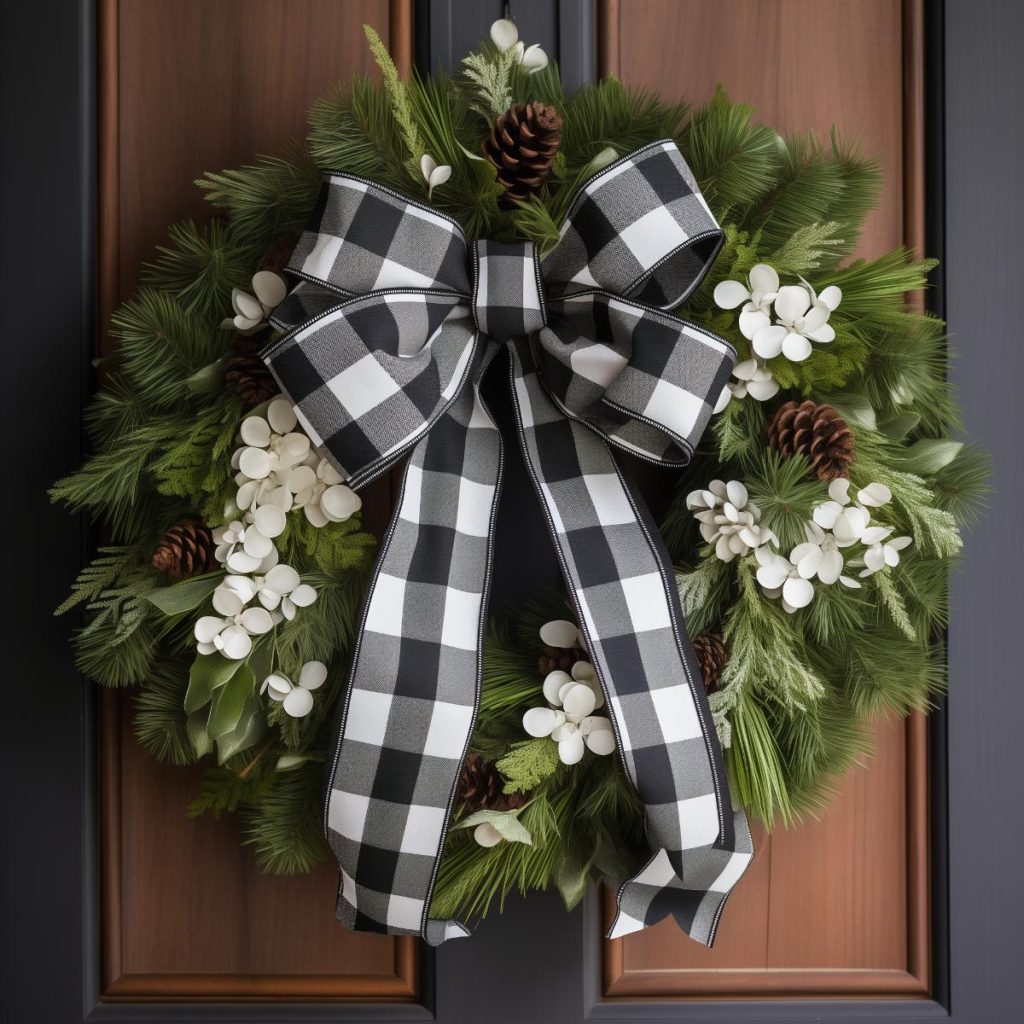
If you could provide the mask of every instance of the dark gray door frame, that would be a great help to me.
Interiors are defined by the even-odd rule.
[[[91,386],[95,306],[95,15],[93,0],[53,0],[6,6],[0,76],[3,125],[0,272],[7,300],[7,392],[3,410],[8,449],[26,453],[13,475],[5,559],[8,572],[6,729],[0,755],[2,779],[0,871],[0,1020],[26,1024],[71,1024],[77,1021],[361,1021],[435,1019],[445,1024],[604,1020],[904,1022],[947,1018],[959,1024],[999,1024],[1024,1017],[1015,974],[1024,902],[1019,876],[1022,841],[1018,757],[1024,698],[1015,651],[1021,610],[1022,548],[1009,510],[1021,506],[1022,354],[1014,329],[1024,267],[1018,179],[1024,156],[1017,110],[1024,83],[1017,53],[1024,38],[1024,11],[1001,0],[931,0],[927,6],[930,29],[928,249],[945,260],[932,295],[933,308],[947,316],[957,358],[951,365],[971,434],[996,455],[994,511],[969,540],[965,564],[954,580],[949,646],[949,705],[933,717],[935,1000],[931,1001],[601,1003],[596,901],[567,917],[551,896],[514,904],[473,938],[424,955],[424,1005],[99,1005],[98,882],[96,871],[94,701],[71,664],[64,625],[50,616],[91,539],[46,502],[45,487],[77,462],[81,449],[81,408]],[[450,67],[508,6],[527,37],[557,55],[571,85],[594,77],[594,0],[419,0],[417,59],[422,68]]]

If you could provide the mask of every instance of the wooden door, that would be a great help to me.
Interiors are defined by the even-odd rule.
[[[304,879],[260,876],[228,820],[184,820],[198,775],[154,763],[136,744],[129,726],[130,696],[84,690],[69,661],[64,627],[45,624],[85,546],[44,498],[45,485],[75,462],[90,358],[100,350],[112,308],[138,283],[140,266],[176,219],[209,215],[191,180],[205,170],[237,165],[302,135],[308,103],[354,70],[371,71],[359,26],[374,24],[401,67],[451,65],[505,7],[580,81],[601,70],[699,103],[720,83],[781,130],[827,130],[835,120],[883,160],[888,190],[862,242],[866,256],[902,243],[923,247],[926,202],[941,225],[941,143],[927,151],[923,117],[951,109],[951,262],[965,279],[1011,296],[1023,272],[1008,245],[986,260],[1004,219],[1024,233],[1016,208],[999,199],[1020,159],[1019,138],[1004,131],[1019,84],[976,62],[979,55],[1013,52],[1014,17],[986,0],[551,0],[82,0],[57,0],[47,5],[18,4],[5,16],[4,103],[3,274],[10,290],[11,392],[4,408],[8,438],[25,436],[46,415],[18,484],[24,490],[23,543],[8,545],[9,578],[23,587],[10,614],[9,728],[0,755],[5,780],[2,905],[6,955],[0,959],[0,1019],[22,1022],[437,1019],[442,1024],[612,1020],[916,1020],[945,1017],[967,1024],[1015,1019],[1011,960],[1022,901],[1010,882],[1022,840],[1003,811],[1017,799],[1013,755],[1022,711],[1019,685],[996,637],[1013,635],[1014,600],[970,580],[951,626],[954,715],[949,720],[950,743],[931,743],[923,720],[877,726],[877,755],[842,781],[842,792],[820,822],[758,838],[757,861],[732,898],[714,952],[690,944],[670,923],[617,942],[601,940],[607,905],[596,891],[570,916],[551,893],[514,901],[470,938],[429,953],[413,940],[350,934],[332,922],[335,875],[329,866]],[[993,446],[1020,435],[1019,357],[1008,315],[996,305],[978,306],[967,284],[952,289],[951,324],[984,331],[990,353],[1008,369],[995,383],[981,366],[957,370],[976,430]],[[990,579],[1020,563],[1007,520],[990,523],[976,556]],[[925,74],[924,46],[930,38],[941,71],[943,5],[968,55],[952,55],[945,103]],[[367,499],[368,520],[379,530],[393,498],[385,481]],[[982,169],[972,155],[983,146],[993,159]],[[952,1003],[944,952],[954,956]],[[943,913],[953,909],[952,945]],[[956,870],[942,873],[947,848]]]

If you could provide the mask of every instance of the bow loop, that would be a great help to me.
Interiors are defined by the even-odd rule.
[[[668,139],[651,144],[604,169],[583,187],[571,206],[558,243],[543,261],[543,273],[550,297],[598,288],[663,309],[671,309],[685,301],[702,279],[720,249],[724,237],[675,143]]]

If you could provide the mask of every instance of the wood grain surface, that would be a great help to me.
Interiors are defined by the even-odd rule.
[[[907,723],[878,723],[875,756],[842,780],[842,792],[821,818],[798,829],[758,835],[755,862],[732,896],[713,952],[691,943],[671,922],[605,945],[605,992],[607,996],[824,995],[924,995],[928,990],[927,765],[924,723],[918,717]],[[604,0],[599,5],[599,52],[604,71],[616,73],[626,82],[701,104],[722,84],[732,99],[756,106],[760,118],[785,133],[813,131],[826,140],[833,125],[881,160],[886,185],[878,208],[869,218],[858,255],[873,257],[905,243],[919,248],[923,239],[922,1],[915,0]]]
[[[101,338],[114,308],[138,283],[141,265],[166,238],[167,225],[184,218],[208,219],[212,210],[191,182],[204,172],[251,162],[257,154],[277,154],[305,134],[306,111],[311,102],[356,71],[374,71],[360,25],[371,23],[389,43],[398,64],[408,70],[412,51],[411,0],[174,0],[103,0],[100,6],[100,294]],[[332,920],[337,873],[329,865],[307,877],[283,879],[261,876],[230,819],[187,821],[184,813],[202,773],[159,764],[138,746],[131,732],[131,696],[102,694],[101,787],[103,854],[103,986],[105,999],[373,998],[412,1001],[417,991],[415,940],[349,933]],[[364,497],[370,528],[382,529],[391,506],[390,484],[386,480]]]

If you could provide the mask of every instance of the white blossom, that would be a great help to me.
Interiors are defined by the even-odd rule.
[[[231,298],[234,313],[233,317],[225,318],[221,323],[221,328],[237,330],[241,334],[247,335],[255,333],[263,328],[271,311],[282,302],[287,293],[287,285],[283,278],[271,271],[263,270],[254,274],[252,280],[252,293],[233,287]]]
[[[735,365],[731,372],[734,381],[729,381],[723,389],[714,409],[715,413],[721,412],[733,397],[740,400],[748,396],[758,401],[765,401],[777,394],[780,388],[771,371],[761,360],[751,358]]]
[[[543,645],[559,649],[569,650],[578,647],[585,650],[584,639],[581,632],[573,622],[566,620],[553,620],[546,623],[540,628],[539,635]]]
[[[420,160],[420,167],[422,175],[428,186],[428,199],[432,199],[432,193],[435,187],[439,187],[448,181],[451,177],[452,169],[450,165],[438,165],[434,158],[428,154],[423,154]]]
[[[271,537],[262,532],[256,524],[234,520],[211,531],[216,546],[214,553],[215,559],[232,573],[267,572],[278,563],[279,555]]]
[[[715,303],[722,309],[732,309],[743,303],[738,323],[741,334],[751,341],[759,330],[771,324],[771,306],[779,290],[780,284],[777,272],[770,265],[762,263],[752,267],[746,283],[732,280],[721,281],[716,287],[713,296]]]
[[[492,24],[490,30],[490,36],[495,45],[503,52],[512,51],[514,60],[532,74],[538,72],[548,65],[549,60],[545,51],[536,43],[526,48],[523,42],[519,40],[517,27],[510,19],[499,19]]]
[[[792,558],[788,559],[767,547],[761,547],[754,553],[759,566],[756,577],[763,588],[766,596],[773,599],[781,598],[782,606],[786,612],[791,614],[799,609],[810,604],[814,596],[814,589],[810,581],[802,576]]]
[[[607,717],[592,713],[605,705],[604,695],[593,666],[590,662],[581,660],[572,665],[571,674],[560,670],[553,671],[546,676],[543,685],[543,692],[549,706],[530,708],[523,716],[523,727],[528,734],[537,738],[549,737],[558,744],[559,760],[568,765],[579,762],[587,749],[600,756],[610,754],[616,746],[611,724]]]
[[[831,481],[828,488],[830,500],[816,506],[813,511],[813,520],[822,530],[831,530],[839,547],[848,547],[860,541],[870,522],[870,515],[862,504],[853,504],[848,492],[850,484],[847,478],[838,478]],[[857,496],[868,494],[868,490],[861,490]]]
[[[816,523],[810,522],[805,524],[806,541],[793,549],[790,558],[803,578],[811,580],[817,577],[823,584],[830,585],[838,581],[848,587],[855,589],[861,587],[855,580],[842,574],[844,566],[844,557],[833,534],[822,529]]]
[[[310,661],[302,665],[297,683],[293,683],[289,677],[280,672],[273,673],[264,680],[260,692],[265,693],[272,699],[281,703],[285,712],[293,717],[300,718],[308,714],[313,708],[312,692],[321,687],[327,679],[328,672],[326,664],[319,661]]]
[[[294,493],[294,506],[302,508],[307,519],[315,527],[323,527],[329,522],[340,522],[348,519],[361,508],[361,497],[344,484],[342,477],[326,459],[319,458],[315,466],[304,464],[290,471],[286,478],[286,487],[289,493]]]
[[[752,347],[756,355],[764,359],[773,358],[781,354],[792,362],[804,361],[812,352],[811,341],[830,342],[834,339],[834,330],[828,322],[832,311],[825,302],[817,298],[808,285],[787,285],[779,289],[774,302],[775,324],[761,327],[753,337]]]
[[[900,552],[912,543],[912,538],[908,536],[901,536],[888,539],[895,530],[891,527],[871,527],[865,533],[862,539],[867,546],[861,560],[865,568],[860,573],[861,578],[866,578],[888,566],[894,567],[900,563]]]
[[[759,525],[760,509],[748,499],[748,493],[742,482],[714,480],[706,488],[693,491],[687,496],[686,505],[700,523],[700,534],[708,544],[714,544],[716,557],[728,563],[738,556],[742,557],[769,541],[774,541],[774,534]]]
[[[289,488],[287,472],[309,460],[311,453],[310,439],[296,429],[298,422],[291,404],[285,398],[276,398],[268,404],[265,415],[250,415],[243,420],[240,429],[242,445],[232,456],[232,467],[237,470],[235,481],[238,485],[236,504],[239,510],[254,510],[261,505],[273,505],[286,512],[291,508],[293,491]]]

